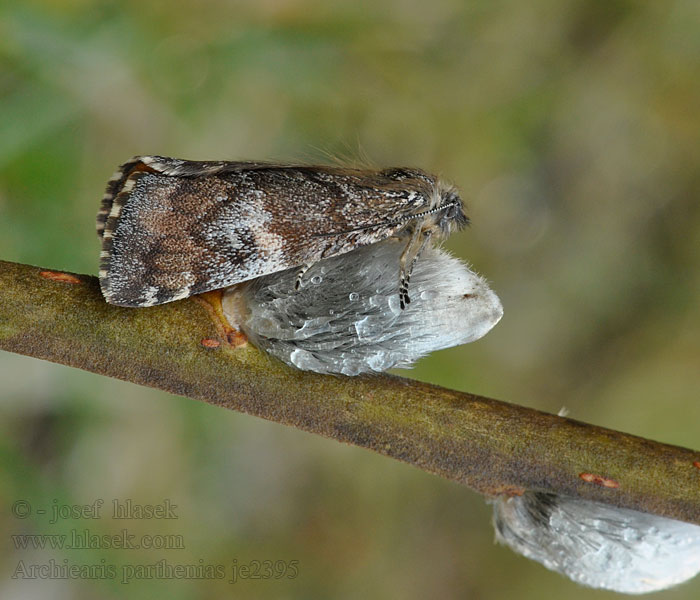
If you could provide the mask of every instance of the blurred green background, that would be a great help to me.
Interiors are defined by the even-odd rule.
[[[28,0],[0,4],[0,259],[95,274],[99,249],[93,221],[105,183],[117,165],[133,155],[154,153],[196,159],[255,159],[327,161],[334,157],[366,157],[379,166],[417,166],[442,174],[461,188],[474,224],[447,245],[487,277],[504,302],[505,319],[482,341],[425,358],[408,376],[549,411],[566,406],[574,418],[679,445],[700,448],[700,168],[700,4],[694,0],[657,2],[571,0],[495,1],[366,1],[308,0],[121,2],[86,0]],[[3,598],[249,598],[542,598],[605,598],[614,594],[587,590],[493,543],[489,508],[479,496],[459,486],[369,452],[201,403],[4,352],[0,357],[0,552]],[[151,578],[138,581],[11,579],[18,563],[44,564],[53,559],[59,564],[218,564],[249,564],[252,560],[299,561],[297,578],[237,582]],[[93,533],[177,534],[185,541],[180,550],[14,550],[10,533],[64,533],[88,526]],[[170,500],[180,518],[169,521],[65,520],[49,525],[49,514],[18,521],[8,509],[19,498],[50,510],[54,504],[90,504],[97,498],[149,504]],[[700,579],[655,597],[693,600],[700,595]]]

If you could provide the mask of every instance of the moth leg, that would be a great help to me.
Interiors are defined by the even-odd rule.
[[[234,300],[237,296],[229,292],[234,288],[229,288],[226,290],[218,289],[193,296],[193,299],[204,306],[212,320],[220,337],[227,342],[231,346],[235,348],[245,346],[247,342],[247,336],[240,330],[239,322],[233,322],[226,314],[235,314],[235,312],[231,307],[235,305]],[[206,339],[201,342],[204,347],[210,347],[205,344]],[[228,310],[224,308],[224,301],[228,306]],[[225,291],[230,293],[224,294]]]
[[[313,264],[304,264],[300,269],[297,274],[294,287],[296,291],[297,290],[301,287],[301,282],[303,278],[304,275],[312,265]]]
[[[301,266],[297,274],[295,282],[294,289],[296,290],[300,289],[302,280],[304,275],[309,269],[316,262],[306,264]],[[336,245],[330,245],[323,249],[320,255],[318,260],[322,260],[328,256],[334,256],[336,252]]]
[[[400,307],[402,311],[410,302],[410,298],[408,294],[408,286],[414,265],[431,238],[432,234],[432,230],[427,229],[423,230],[416,228],[400,258],[399,292]]]

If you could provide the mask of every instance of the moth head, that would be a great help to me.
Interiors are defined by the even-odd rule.
[[[423,230],[440,237],[445,237],[469,224],[469,219],[465,214],[462,200],[455,188],[439,182],[434,187],[429,209],[415,214],[413,218],[415,224]]]
[[[469,220],[464,211],[463,201],[455,187],[438,179],[432,175],[416,169],[397,168],[383,170],[382,175],[405,186],[405,193],[414,201],[411,213],[401,218],[399,222],[407,223],[406,231],[410,233],[417,226],[424,231],[428,230],[432,233],[441,237],[445,237],[469,224]]]
[[[440,201],[436,215],[436,220],[435,224],[442,235],[446,236],[454,231],[462,229],[469,224],[469,219],[465,214],[462,200],[457,191],[454,187],[450,186],[440,190]]]

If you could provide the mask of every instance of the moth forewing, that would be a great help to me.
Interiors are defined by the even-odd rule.
[[[122,306],[149,306],[164,303],[295,267],[305,267],[327,257],[339,255],[393,236],[406,236],[408,244],[400,265],[402,302],[408,300],[406,288],[411,268],[424,244],[433,233],[443,234],[466,223],[460,199],[451,188],[444,187],[435,177],[413,169],[360,170],[336,167],[281,165],[245,162],[199,162],[145,155],[128,161],[110,179],[97,220],[97,228],[102,237],[100,283],[106,300]]]

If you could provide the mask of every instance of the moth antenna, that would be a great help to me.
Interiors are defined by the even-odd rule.
[[[400,225],[423,219],[423,218],[451,207],[457,206],[457,203],[452,203],[443,205],[418,213],[404,217],[398,220],[392,220],[384,222],[373,223],[350,229],[328,232],[311,234],[313,238],[319,238],[344,235],[345,234],[371,230],[376,228],[385,227],[393,225]]]

